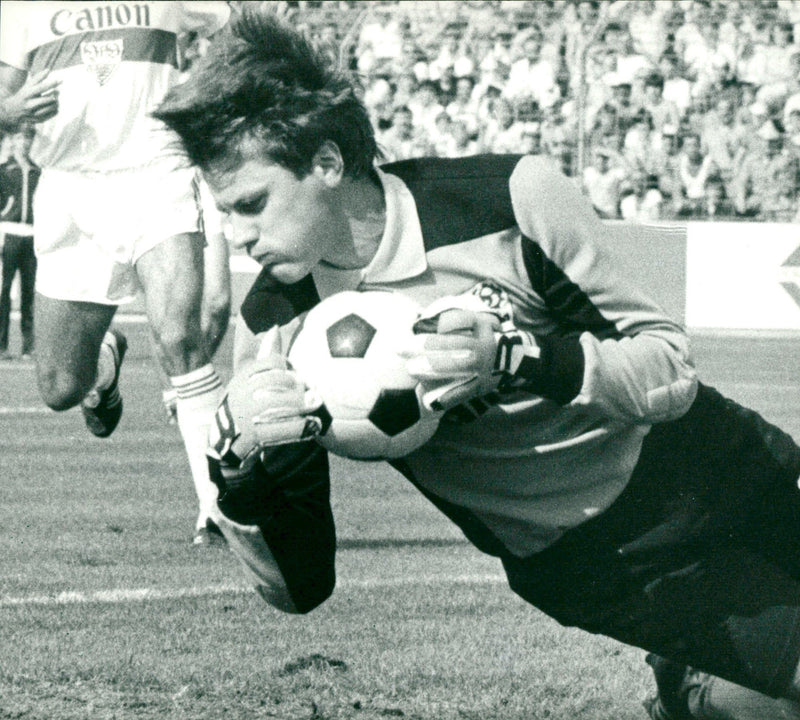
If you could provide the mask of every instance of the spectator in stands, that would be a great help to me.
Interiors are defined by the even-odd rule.
[[[521,141],[523,126],[516,118],[514,107],[507,98],[501,97],[494,102],[492,116],[484,131],[483,136],[480,141],[481,151],[498,154],[518,152]]]
[[[509,73],[509,77],[504,90],[504,95],[512,100],[525,99],[534,99],[541,108],[550,107],[560,95],[559,87],[556,81],[556,69],[552,62],[542,57],[543,36],[541,30],[537,27],[529,30],[521,43],[522,57],[512,63]]]
[[[627,13],[628,27],[634,52],[647,58],[651,65],[655,65],[658,59],[668,47],[669,42],[668,21],[672,7],[671,3],[654,0],[640,0],[631,5]]]
[[[470,136],[474,139],[478,134],[478,99],[474,97],[473,92],[475,81],[471,74],[456,78],[456,86],[455,97],[446,107],[446,111],[454,121],[459,121],[465,125]]]
[[[656,137],[653,132],[653,123],[652,118],[648,111],[641,109],[634,115],[631,127],[625,132],[622,151],[626,164],[638,173],[643,176],[654,171],[653,163]]]
[[[785,133],[785,143],[787,148],[791,153],[800,158],[800,95],[796,95],[788,99],[783,112],[783,121]]]
[[[462,39],[463,26],[458,23],[449,23],[444,30],[438,53],[429,63],[429,78],[437,81],[449,70],[453,71],[457,62],[466,60],[471,64],[471,59],[463,46]]]
[[[453,119],[446,111],[442,111],[436,119],[435,128],[435,133],[429,138],[432,145],[434,154],[439,157],[452,157],[455,153],[455,139],[453,133]]]
[[[606,76],[606,81],[609,85],[611,89],[611,97],[609,102],[614,108],[616,112],[618,128],[621,135],[624,136],[633,124],[638,108],[632,103],[632,82],[615,73],[610,77]]]
[[[787,113],[786,108],[790,108],[794,106],[800,106],[800,51],[792,52],[790,61],[792,66],[792,70],[789,74],[789,78],[784,85],[782,96],[776,99],[776,104],[782,102],[783,104],[783,119],[785,124]]]
[[[732,77],[737,67],[737,48],[720,38],[720,30],[722,15],[725,11],[724,6],[713,7],[700,3],[694,3],[687,8],[687,23],[676,36],[676,50],[688,76],[692,78],[695,92],[705,92],[716,84]]]
[[[436,119],[445,109],[440,100],[440,93],[438,84],[431,80],[425,80],[420,83],[414,96],[407,106],[412,111],[416,127],[420,129],[429,135],[434,135]]]
[[[658,178],[658,187],[664,200],[662,214],[666,217],[676,216],[681,206],[682,200],[682,186],[680,178],[680,140],[677,126],[664,125],[660,134],[660,140],[655,146],[653,162],[654,173]]]
[[[544,150],[542,139],[541,123],[534,121],[530,121],[524,123],[521,135],[521,139],[520,152],[525,154],[534,155],[542,154]]]
[[[714,163],[726,186],[726,191],[729,196],[732,192],[732,181],[738,165],[741,161],[746,150],[748,129],[737,121],[736,108],[736,89],[729,88],[718,93],[714,107],[701,118],[700,132],[701,144],[705,151]]]
[[[606,103],[596,112],[594,123],[586,138],[586,147],[591,148],[603,147],[618,151],[622,151],[625,136],[621,131],[618,110],[613,104]]]
[[[511,29],[502,25],[493,30],[491,50],[480,60],[478,67],[482,77],[490,77],[500,75],[506,80],[512,63],[511,47],[514,33]]]
[[[394,100],[394,93],[391,83],[384,76],[377,76],[369,80],[364,92],[364,102],[370,115],[371,120],[378,131],[384,131],[391,127],[395,105]]]
[[[418,86],[418,82],[413,70],[407,70],[395,76],[394,83],[394,90],[392,96],[392,103],[394,107],[402,105],[408,106],[414,99]]]
[[[668,50],[660,58],[658,68],[664,79],[663,90],[663,97],[665,101],[673,103],[677,108],[682,119],[691,104],[692,94],[691,82],[684,76],[679,57],[675,53]]]
[[[578,90],[578,81],[584,71],[583,56],[586,51],[586,47],[600,21],[600,2],[596,0],[578,0],[573,4],[569,5],[565,11],[564,32],[564,60],[571,79],[570,93],[575,94]]]
[[[480,136],[484,129],[489,122],[492,114],[492,109],[495,101],[501,97],[503,85],[501,82],[489,81],[484,84],[480,82],[473,91],[473,96],[475,100],[479,134]]]
[[[721,174],[711,173],[706,179],[705,190],[703,202],[699,207],[697,217],[709,220],[734,220],[736,216],[736,211],[732,200],[728,192],[725,180]]]
[[[406,106],[401,106],[394,109],[392,126],[379,137],[379,142],[387,160],[392,161],[425,156],[434,154],[434,150],[428,134],[424,129],[415,126],[412,111]]]
[[[772,120],[767,120],[758,131],[761,144],[746,155],[734,180],[734,203],[738,214],[747,217],[754,217],[764,221],[792,222],[797,210],[798,186],[798,161],[784,146],[783,129]]]
[[[632,86],[637,75],[652,68],[652,63],[648,58],[635,50],[631,37],[628,24],[620,20],[613,20],[607,23],[600,37],[600,42],[610,49],[615,59],[615,72],[622,83],[626,83]]]
[[[664,76],[658,71],[650,71],[645,77],[641,105],[652,117],[653,129],[656,133],[660,133],[665,125],[678,126],[681,118],[681,114],[676,104],[664,97]]]
[[[613,80],[619,77],[615,71],[616,61],[615,56],[611,50],[603,46],[594,46],[590,49],[587,59],[585,86],[586,129],[591,128],[594,123],[596,114],[601,107],[612,102],[613,93],[611,85]],[[580,83],[576,82],[576,86],[573,91],[576,97],[580,89]]]
[[[453,120],[451,130],[453,141],[452,148],[449,153],[449,157],[463,157],[477,154],[478,148],[477,142],[467,126],[462,120]],[[521,138],[519,152],[522,152],[523,142]]]
[[[585,169],[583,175],[583,186],[597,213],[604,218],[620,218],[620,203],[626,184],[630,185],[630,174],[621,156],[606,148],[600,147],[594,149],[592,161]]]
[[[758,98],[768,106],[786,96],[788,83],[796,81],[797,68],[794,56],[799,49],[794,41],[792,24],[779,17],[777,21],[769,24],[769,43],[755,45],[748,68],[750,74],[759,84]]]
[[[576,141],[573,130],[566,124],[551,116],[545,116],[542,126],[542,141],[545,153],[555,159],[561,171],[569,177],[574,177],[576,169]]]
[[[661,219],[664,200],[663,196],[658,187],[658,178],[653,175],[646,175],[637,171],[632,177],[631,181],[623,186],[620,199],[620,216],[623,220],[642,223],[649,223],[656,222]]]
[[[439,96],[440,102],[446,107],[453,101],[456,95],[456,88],[457,80],[453,66],[447,66],[442,68],[440,76],[435,81],[438,86]]]
[[[677,203],[673,202],[673,206],[679,216],[693,216],[698,214],[705,199],[706,180],[714,172],[718,172],[712,158],[703,152],[699,134],[691,131],[682,136],[678,164],[680,187],[680,197]]]
[[[392,63],[400,56],[403,45],[403,37],[399,16],[392,8],[378,5],[370,4],[368,16],[362,24],[355,50],[355,55],[359,72],[366,75],[388,72]]]

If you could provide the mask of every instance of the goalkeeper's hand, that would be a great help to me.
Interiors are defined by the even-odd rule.
[[[433,410],[444,411],[477,397],[482,397],[497,391],[502,392],[522,388],[531,380],[539,363],[540,349],[533,334],[515,328],[507,317],[503,318],[466,296],[440,299],[424,312],[414,326],[414,339],[399,351],[405,359],[408,372],[424,385],[423,403]]]
[[[315,412],[321,407],[321,401],[312,394],[294,372],[288,369],[284,357],[280,351],[280,335],[275,333],[270,350],[265,357],[252,361],[239,370],[229,384],[224,397],[218,408],[210,429],[208,455],[219,462],[223,474],[242,474],[250,470],[265,448],[283,445],[312,439],[322,431],[323,421]]]

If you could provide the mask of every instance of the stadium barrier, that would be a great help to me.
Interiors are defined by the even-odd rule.
[[[620,221],[607,221],[613,229],[606,244],[623,272],[660,304],[668,314],[695,331],[735,331],[744,330],[800,332],[800,225],[732,222],[644,225]],[[260,268],[254,261],[243,255],[231,256],[233,308],[235,314]],[[143,313],[142,303],[138,302],[121,308],[120,313]]]

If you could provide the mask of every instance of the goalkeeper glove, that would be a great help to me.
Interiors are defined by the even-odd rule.
[[[275,332],[274,337],[267,340],[272,343],[265,357],[251,362],[238,371],[228,386],[210,429],[208,455],[219,462],[223,475],[248,473],[265,448],[308,440],[317,436],[323,430],[323,417],[315,413],[323,404],[305,386],[295,373],[287,368],[286,361],[280,351],[280,334]]]
[[[462,295],[440,299],[426,309],[415,324],[413,340],[399,352],[405,358],[408,372],[426,387],[422,402],[431,409],[439,411],[447,410],[474,398],[485,396],[495,392],[507,392],[526,388],[535,377],[540,363],[540,348],[533,334],[515,328],[507,308],[494,310],[488,307],[475,292]]]

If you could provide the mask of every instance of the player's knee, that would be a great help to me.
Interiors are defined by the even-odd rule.
[[[40,368],[37,374],[38,387],[41,398],[48,407],[56,411],[61,411],[69,409],[79,404],[91,387],[92,377],[82,379],[74,374],[57,368]]]

